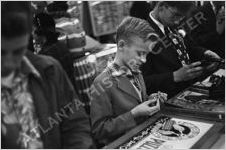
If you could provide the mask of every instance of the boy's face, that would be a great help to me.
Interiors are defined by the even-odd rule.
[[[133,71],[135,72],[139,72],[140,71],[140,67],[142,64],[146,62],[146,57],[149,51],[149,45],[151,41],[146,41],[146,42],[142,39],[136,36],[131,38],[131,42],[130,43],[126,43],[124,47],[123,48],[122,54],[123,56],[123,60],[124,64],[128,67]]]
[[[27,49],[28,44],[29,40],[29,35],[27,34],[24,35],[12,38],[8,38],[2,37],[1,40],[1,76],[3,77],[7,76],[14,71],[19,68],[20,68],[23,56],[24,56]]]

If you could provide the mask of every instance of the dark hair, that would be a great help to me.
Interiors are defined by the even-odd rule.
[[[47,7],[47,11],[50,12],[62,11],[66,12],[68,8],[68,6],[67,1],[54,1],[54,2],[48,5]]]
[[[45,30],[50,30],[55,31],[55,22],[54,20],[49,14],[45,13],[38,13],[40,14],[36,14],[34,17],[33,21],[33,25],[37,28],[39,28]]]
[[[185,14],[191,10],[191,9],[195,7],[195,2],[191,1],[160,1],[162,2],[158,2],[157,6],[156,4],[157,8],[159,6],[163,6],[165,5],[176,8],[177,9],[182,13]]]
[[[34,18],[33,23],[36,28],[34,32],[39,36],[45,36],[47,39],[47,43],[53,43],[57,41],[59,34],[60,33],[56,32],[55,26],[55,22],[53,18],[48,14],[44,13],[41,13],[37,14]]]
[[[124,41],[130,42],[132,36],[137,36],[143,39],[143,40],[147,40],[149,34],[154,32],[153,28],[150,26],[148,22],[142,19],[137,18],[133,17],[126,17],[119,25],[116,32],[116,42],[117,42],[121,39],[126,40]]]
[[[3,1],[5,2],[1,2],[1,28],[2,36],[7,38],[11,38],[19,36],[26,34],[30,34],[32,25],[31,20],[31,7],[30,2],[25,2],[7,1]]]
[[[68,8],[68,6],[67,1],[56,1],[52,3],[47,6],[47,8],[48,14],[50,14],[54,19],[63,18],[61,17],[71,18],[71,15],[67,12]]]

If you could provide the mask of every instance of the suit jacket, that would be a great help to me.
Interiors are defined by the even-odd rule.
[[[146,119],[146,117],[137,119],[132,116],[130,110],[141,103],[139,96],[132,84],[127,77],[123,76],[117,76],[119,77],[112,76],[112,73],[108,67],[107,69],[98,76],[94,81],[91,92],[91,111],[90,113],[91,117],[92,131],[97,142],[103,146],[111,142],[122,135],[126,132],[134,127],[141,122]],[[139,79],[142,89],[142,101],[145,101],[147,98],[145,86],[142,75],[139,73]]]
[[[200,24],[195,29],[191,31],[191,35],[192,37],[199,45],[209,49],[217,53],[220,57],[224,58],[225,56],[225,31],[220,35],[217,33],[216,28],[216,16],[213,9],[209,1],[205,2],[203,6],[197,8],[197,10],[193,13],[203,13],[205,20],[202,19]]]
[[[40,125],[39,128],[41,135],[41,139],[45,148],[82,148],[86,149],[91,147],[93,143],[91,136],[89,119],[85,112],[83,107],[76,107],[75,103],[80,101],[74,101],[77,97],[75,94],[73,87],[69,80],[67,76],[58,62],[54,59],[50,57],[46,56],[39,56],[28,52],[27,57],[32,64],[35,68],[39,72],[40,76],[35,76],[31,74],[28,77],[28,86],[30,91],[33,98],[34,105],[36,114]],[[13,130],[10,137],[6,137],[2,136],[2,148],[19,148],[15,140],[13,140],[15,136]],[[62,116],[62,114],[60,118],[57,118],[56,113],[62,113],[63,109],[65,111],[66,117]]]
[[[50,56],[59,61],[59,62],[67,74],[67,75],[71,81],[72,85],[75,87],[74,73],[73,62],[73,57],[71,53],[67,47],[67,45],[61,41],[57,41],[56,43],[51,44],[47,46],[44,46],[42,50],[39,53],[39,54],[46,55]]]
[[[163,39],[167,43],[169,43],[165,45],[169,45],[171,46],[164,46],[160,42],[154,47],[154,51],[157,52],[161,48],[161,52],[157,54],[149,53],[147,56],[147,60],[145,64],[141,67],[148,94],[159,91],[161,91],[168,94],[168,98],[172,97],[173,96],[191,84],[191,82],[190,81],[186,82],[182,82],[178,83],[174,82],[173,73],[175,71],[182,67],[182,65],[178,58],[178,55],[176,49],[173,45],[174,44],[168,44],[172,41],[167,37],[164,34],[160,29],[153,21],[149,16],[148,20],[147,20],[152,27],[162,40]],[[184,42],[187,48],[187,51],[190,57],[193,61],[200,59],[203,57],[204,49],[196,46],[189,38],[184,40]]]

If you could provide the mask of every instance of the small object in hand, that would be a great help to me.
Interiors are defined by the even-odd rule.
[[[162,92],[158,91],[158,93],[154,93],[149,96],[149,99],[155,99],[160,100],[160,102],[164,103],[167,99],[167,94]]]

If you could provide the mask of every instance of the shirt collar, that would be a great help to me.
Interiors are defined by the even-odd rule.
[[[14,72],[7,77],[3,78],[2,79],[3,82],[1,84],[2,87],[12,88],[15,85],[20,82],[25,78],[27,78],[28,75],[32,74],[37,77],[40,77],[40,75],[36,68],[35,68],[26,56],[25,55],[22,59],[21,69],[19,70],[14,71]]]
[[[13,80],[15,75],[15,71],[11,73],[9,73],[11,74],[6,77],[1,77],[1,87],[12,87],[13,83]]]
[[[118,65],[118,64],[114,62],[112,63],[107,67],[111,70],[111,72],[112,76],[116,77],[121,76],[133,76],[133,75],[130,69],[124,66],[124,67]]]
[[[150,17],[153,21],[160,29],[165,35],[164,26],[164,25],[157,20],[152,16],[153,12],[152,10],[149,15]]]
[[[214,2],[210,1],[210,4],[213,10],[215,15],[216,15],[216,8],[213,3]]]

